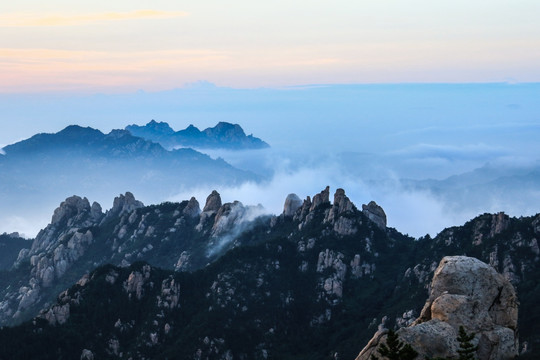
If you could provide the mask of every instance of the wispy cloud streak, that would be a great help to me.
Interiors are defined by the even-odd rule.
[[[77,14],[46,14],[48,15],[33,13],[13,13],[0,15],[0,27],[44,27],[67,26],[77,26],[110,21],[130,20],[174,18],[188,16],[188,12],[178,11],[166,11],[145,9],[143,10],[137,10],[126,12],[109,12],[99,13]]]

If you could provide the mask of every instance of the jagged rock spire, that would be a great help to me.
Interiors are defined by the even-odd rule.
[[[329,186],[326,186],[326,188],[318,194],[317,194],[313,197],[313,201],[309,211],[311,211],[318,207],[319,206],[326,203],[329,203]]]
[[[113,207],[111,209],[108,214],[110,216],[114,214],[120,215],[125,213],[129,213],[136,209],[143,207],[145,205],[140,201],[136,200],[134,196],[131,192],[127,192],[123,195],[120,195],[114,199],[113,203]]]
[[[352,203],[349,199],[345,194],[345,190],[339,187],[334,194],[334,200],[332,208],[328,214],[325,220],[326,221],[333,223],[336,218],[341,214],[348,211],[352,210],[354,205]]]
[[[222,201],[219,193],[215,190],[213,190],[211,194],[207,197],[205,207],[204,206],[203,212],[214,212],[219,210],[222,205]]]
[[[186,206],[183,211],[184,216],[185,215],[193,218],[198,216],[199,215],[201,211],[199,206],[199,202],[197,201],[195,197],[191,197],[191,198]]]

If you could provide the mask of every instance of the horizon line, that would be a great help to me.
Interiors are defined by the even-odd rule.
[[[117,91],[89,90],[64,90],[24,91],[0,92],[0,96],[33,96],[38,95],[80,96],[104,96],[146,94],[154,94],[178,91],[205,91],[228,90],[238,91],[249,90],[259,91],[264,90],[282,91],[291,90],[302,90],[306,89],[356,86],[360,87],[383,86],[483,86],[488,85],[507,86],[540,85],[540,81],[491,81],[481,82],[477,81],[465,82],[421,82],[423,81],[399,82],[333,83],[313,83],[278,86],[239,87],[227,86],[223,86],[203,80],[204,81],[193,82],[187,83],[179,87],[157,90],[150,90],[140,89],[125,91]]]

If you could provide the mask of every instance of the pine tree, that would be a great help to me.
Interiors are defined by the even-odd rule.
[[[416,358],[418,354],[409,344],[404,344],[403,342],[399,341],[398,336],[393,330],[389,330],[386,341],[386,344],[382,343],[379,348],[378,351],[381,356],[386,357],[390,360],[412,360]],[[371,360],[379,360],[375,355],[371,355]]]
[[[467,334],[463,326],[459,326],[459,333],[457,339],[460,344],[460,349],[458,350],[459,356],[459,360],[473,360],[475,357],[475,353],[479,346],[475,346],[470,342],[475,338],[475,333]]]

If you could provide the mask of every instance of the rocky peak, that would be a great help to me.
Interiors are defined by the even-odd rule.
[[[334,200],[333,205],[331,210],[327,216],[326,221],[333,223],[336,218],[340,215],[344,213],[352,210],[354,206],[347,196],[346,197],[345,192],[342,188],[338,188],[334,195]]]
[[[203,210],[203,212],[215,212],[219,210],[221,208],[222,204],[221,198],[219,193],[215,190],[213,190],[211,194],[207,197],[205,206]]]
[[[242,128],[237,124],[233,124],[225,122],[220,122],[213,128],[208,128],[202,131],[210,137],[220,138],[225,139],[231,140],[236,139],[241,139],[245,137],[245,134]]]
[[[358,230],[357,225],[357,219],[350,216],[340,216],[346,213],[351,213],[356,209],[354,205],[346,195],[344,189],[338,188],[334,195],[334,202],[331,208],[324,208],[324,218],[323,222],[333,225],[333,230],[338,234],[343,236],[355,234]],[[329,196],[329,185],[324,190],[314,196],[312,202],[309,196],[303,202],[294,194],[290,194],[286,199],[282,216],[283,217],[292,215],[295,221],[300,221],[299,230],[315,218],[317,209],[322,205],[326,204],[330,205]]]
[[[151,130],[162,134],[166,134],[169,135],[174,133],[174,130],[170,127],[168,123],[164,122],[158,122],[153,119],[148,123],[147,122],[146,127]]]
[[[97,221],[98,220],[103,216],[102,208],[100,204],[96,202],[93,202],[91,208],[90,213],[92,217],[93,218]]]
[[[326,204],[330,202],[329,199],[329,186],[326,186],[326,188],[318,194],[317,194],[313,197],[313,201],[310,208],[310,211],[312,211],[322,204]]]
[[[191,198],[186,206],[183,211],[183,214],[187,216],[192,218],[196,217],[200,214],[201,210],[200,211],[199,203],[196,199],[195,197],[191,197]]]
[[[185,135],[193,135],[191,136],[200,135],[201,133],[201,131],[196,127],[192,124],[190,124],[187,128],[182,131]]]
[[[152,120],[143,126],[135,125],[136,124],[126,126],[125,130],[129,131],[131,133],[135,136],[148,135],[148,134],[160,136],[169,136],[174,134],[174,130],[170,127],[168,123],[164,122],[159,122]]]
[[[387,220],[386,215],[382,207],[381,207],[374,201],[370,201],[368,205],[362,204],[362,210],[363,214],[376,224],[380,228],[384,230],[387,224]]]
[[[300,207],[302,207],[303,203],[301,199],[295,194],[291,192],[286,198],[284,206],[283,215],[286,216],[293,216]]]
[[[341,188],[338,188],[335,193],[334,196],[334,201],[333,206],[340,211],[337,211],[340,213],[345,211],[352,210],[352,204],[349,199],[345,194],[345,190]]]
[[[136,200],[134,196],[131,192],[126,192],[125,195],[120,195],[114,199],[113,203],[113,207],[111,209],[107,214],[107,216],[117,215],[119,216],[125,213],[130,213],[134,210],[142,207],[145,205],[140,201]]]
[[[513,359],[517,356],[517,326],[518,304],[516,293],[510,282],[488,265],[475,258],[463,256],[449,256],[442,259],[433,277],[430,295],[418,319],[409,326],[398,330],[397,332],[401,340],[411,345],[419,354],[419,358],[430,357],[457,358],[459,345],[456,339],[459,327],[463,326],[467,333],[475,333],[474,345],[478,347],[476,355],[479,360]],[[384,330],[378,332],[358,356],[357,360],[368,360],[386,336]]]
[[[226,203],[221,206],[218,211],[216,215],[212,229],[212,235],[215,237],[219,236],[231,230],[236,223],[241,222],[246,210],[242,203],[238,201],[234,201],[233,203]]]
[[[30,251],[20,255],[16,262],[18,263],[27,257],[45,252],[53,251],[55,247],[59,245],[62,239],[66,239],[74,234],[80,228],[90,226],[99,222],[103,217],[101,206],[95,201],[91,207],[87,198],[82,198],[78,196],[72,196],[63,201],[60,205],[54,212],[50,224],[39,232],[32,244]]]
[[[90,213],[91,209],[89,202],[87,198],[82,198],[78,196],[72,196],[63,201],[57,209],[55,209],[54,213],[51,220],[51,224],[54,225],[59,223],[70,218],[77,216],[83,213]]]
[[[82,127],[78,125],[70,125],[65,128],[59,132],[55,134],[47,134],[49,137],[53,138],[58,142],[76,144],[74,143],[81,144],[81,139],[85,139],[91,141],[95,140],[104,135],[98,130],[94,129],[90,127]],[[39,134],[35,136],[34,135],[33,139],[38,140],[41,134]]]
[[[310,196],[307,196],[305,200],[303,201],[302,205],[296,212],[293,218],[295,220],[299,220],[303,221],[309,213],[312,204]]]

